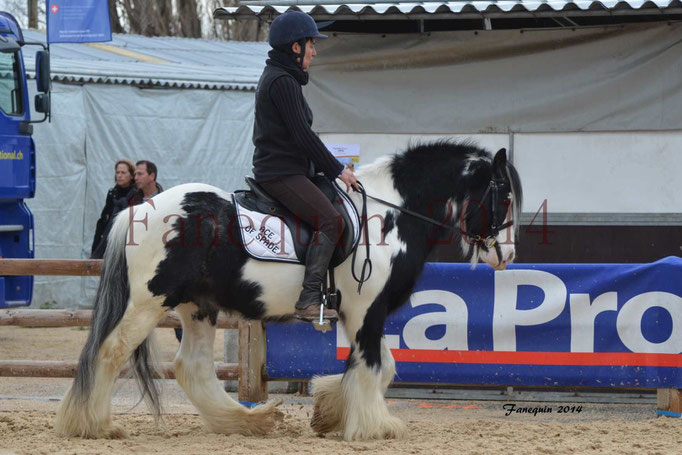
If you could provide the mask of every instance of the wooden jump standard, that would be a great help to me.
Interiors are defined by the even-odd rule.
[[[255,402],[267,400],[267,384],[265,376],[265,342],[264,325],[259,321],[249,321],[228,317],[222,314],[218,318],[217,328],[239,330],[239,364],[216,363],[216,372],[219,380],[239,380],[238,393],[239,400]],[[69,276],[100,276],[103,260],[47,259],[0,259],[0,276],[50,275]],[[92,310],[44,310],[10,309],[0,311],[0,325],[47,327],[90,326]],[[25,377],[75,377],[77,362],[32,361],[0,360],[0,376]],[[181,328],[180,318],[172,311],[159,323],[158,327]],[[165,378],[174,378],[173,364],[168,361],[160,365],[161,373]]]
[[[239,363],[233,364],[216,362],[216,376],[221,380],[239,380],[238,395],[240,400],[253,402],[267,400],[267,382],[264,376],[265,344],[264,329],[261,321],[246,321],[219,314],[216,327],[222,329],[239,329]],[[47,327],[69,327],[90,325],[92,310],[50,310],[6,309],[0,311],[0,326]],[[77,361],[46,361],[0,360],[0,377],[42,377],[57,378],[74,377],[77,365]],[[177,314],[171,311],[157,326],[163,328],[181,328],[181,322]],[[172,362],[164,362],[159,365],[163,378],[174,379],[174,371]],[[127,369],[122,372],[122,377],[128,373]]]

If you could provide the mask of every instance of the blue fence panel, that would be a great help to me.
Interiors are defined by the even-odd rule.
[[[426,383],[560,386],[665,387],[682,388],[682,258],[670,257],[651,264],[518,264],[503,272],[494,272],[490,267],[481,265],[472,271],[467,264],[427,264],[409,302],[388,318],[385,327],[386,340],[397,362],[396,382]],[[345,335],[335,329],[325,334],[315,332],[309,324],[267,324],[268,353],[266,368],[269,378],[306,379],[318,374],[341,373],[350,347]]]

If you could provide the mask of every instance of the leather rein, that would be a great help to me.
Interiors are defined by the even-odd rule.
[[[369,279],[372,272],[367,221],[367,198],[411,216],[451,231],[459,231],[470,240],[470,242],[488,249],[495,248],[498,258],[502,255],[496,238],[499,233],[513,224],[513,219],[498,225],[499,221],[495,209],[499,203],[500,194],[508,184],[504,180],[492,178],[481,199],[483,202],[492,190],[492,197],[493,217],[489,235],[484,237],[480,234],[474,235],[459,228],[447,225],[445,223],[374,196],[368,194],[360,181],[356,182],[362,197],[361,224],[360,228],[361,234],[365,236],[366,257],[361,270],[360,277],[356,275],[355,266],[358,247],[354,248],[351,269],[353,278],[358,282],[358,294],[360,294],[363,283]],[[475,213],[475,212],[464,218],[467,223]],[[479,212],[483,213],[484,209],[479,203]]]

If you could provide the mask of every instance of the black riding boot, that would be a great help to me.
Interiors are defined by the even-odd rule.
[[[306,254],[306,263],[305,274],[303,282],[303,289],[296,304],[294,316],[299,319],[309,321],[313,321],[319,318],[320,310],[320,306],[322,302],[322,284],[325,279],[331,258],[335,249],[335,245],[322,231],[316,231]],[[323,318],[333,321],[338,320],[338,313],[334,310],[324,308]]]

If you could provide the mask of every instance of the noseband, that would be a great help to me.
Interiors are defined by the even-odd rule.
[[[499,209],[500,201],[506,199],[504,194],[509,192],[508,183],[501,179],[492,178],[480,201],[485,201],[489,193],[491,193],[492,220],[489,235],[484,236],[482,234],[473,234],[460,228],[462,234],[468,238],[471,243],[488,249],[495,248],[499,257],[500,253],[496,238],[499,233],[513,224],[513,218],[505,222],[507,216],[506,209],[502,214]],[[464,221],[468,224],[470,220],[477,212],[469,214]],[[479,213],[484,217],[484,209],[481,204],[478,204],[479,208]]]

